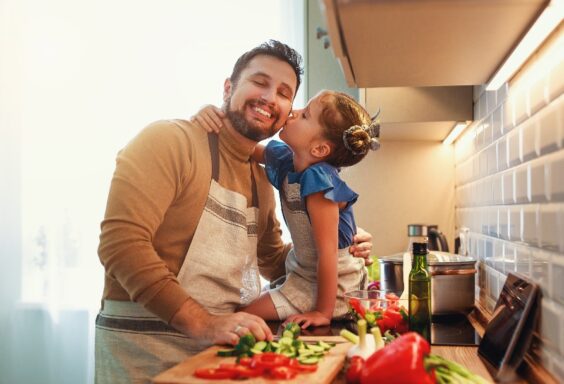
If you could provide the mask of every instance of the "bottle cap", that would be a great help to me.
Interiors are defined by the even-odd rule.
[[[427,254],[427,243],[415,242],[413,244],[413,253],[416,254]]]

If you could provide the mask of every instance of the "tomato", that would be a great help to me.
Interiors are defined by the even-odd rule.
[[[199,368],[194,371],[194,376],[205,379],[216,380],[232,379],[236,377],[235,373],[225,370],[210,368]]]
[[[399,300],[399,297],[394,293],[386,293],[385,295],[386,299],[391,300]]]
[[[254,369],[249,367],[234,363],[221,363],[217,369],[219,371],[225,371],[229,372],[233,374],[233,378],[239,379],[257,377],[263,375],[263,370],[258,368]]]
[[[253,360],[249,357],[243,357],[239,359],[239,364],[245,366],[250,366],[252,361]]]
[[[297,375],[298,371],[292,368],[285,366],[277,366],[279,367],[272,368],[270,371],[270,375],[275,379],[288,380],[292,379]]]
[[[277,353],[271,352],[264,352],[266,353],[258,354],[253,356],[252,361],[250,367],[253,368],[269,369],[288,365],[290,359],[286,356]]]
[[[311,372],[315,372],[317,369],[318,365],[316,364],[302,364],[296,359],[291,359],[288,365],[291,368],[297,369],[300,372],[308,373]]]
[[[364,308],[359,300],[354,298],[350,298],[352,299],[349,299],[349,303],[354,311],[362,318],[364,319],[365,317],[365,308]]]
[[[360,356],[353,356],[350,361],[349,367],[346,372],[346,384],[360,384],[360,377],[365,364],[364,359]]]

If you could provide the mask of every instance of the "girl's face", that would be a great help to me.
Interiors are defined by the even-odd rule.
[[[320,118],[323,107],[321,101],[321,95],[317,95],[312,98],[304,109],[292,111],[292,115],[288,118],[286,124],[280,133],[280,138],[287,144],[288,144],[294,153],[303,156],[308,154],[312,148],[321,142],[326,141],[323,136],[323,128],[320,123]]]

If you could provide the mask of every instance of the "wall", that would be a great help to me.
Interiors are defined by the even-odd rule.
[[[454,234],[454,146],[444,146],[440,142],[418,141],[384,141],[378,151],[369,153],[365,159],[358,164],[342,171],[343,179],[361,196],[354,207],[356,224],[371,232],[374,237],[373,255],[382,256],[404,251],[407,246],[407,224],[416,223],[437,224],[447,237],[452,251]]]
[[[564,27],[561,26],[510,82],[497,91],[487,92],[481,87],[475,87],[474,123],[456,144],[456,226],[470,228],[470,253],[479,259],[479,273],[476,289],[480,301],[488,310],[492,310],[509,272],[518,272],[537,282],[542,288],[543,295],[540,327],[533,354],[560,382],[564,380],[564,123]]]

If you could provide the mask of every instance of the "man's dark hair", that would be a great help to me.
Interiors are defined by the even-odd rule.
[[[276,40],[270,40],[241,55],[235,64],[230,79],[234,86],[236,86],[241,73],[253,58],[259,55],[265,55],[274,57],[289,64],[292,68],[296,75],[297,81],[296,94],[301,82],[301,76],[303,73],[302,62],[302,58],[300,54],[292,48],[287,45]]]

